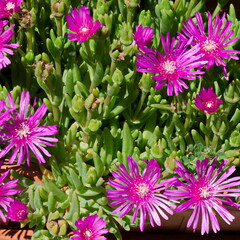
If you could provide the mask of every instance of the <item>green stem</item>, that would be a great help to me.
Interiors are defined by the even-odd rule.
[[[58,94],[60,94],[60,90],[61,92],[63,88],[62,79],[62,75],[61,62],[60,57],[59,59],[55,59],[55,71],[57,83]],[[54,104],[54,100],[55,94],[54,94],[52,103],[53,101],[52,105],[54,121],[57,122],[59,122],[59,116],[60,112],[59,107]],[[52,89],[51,90],[52,92]]]
[[[55,59],[55,67],[57,80],[60,82],[58,83],[62,85],[62,75],[61,62],[60,57],[59,59]]]
[[[90,94],[95,87],[95,85],[93,81],[94,76],[94,72],[95,72],[92,66],[88,65],[88,70],[91,82],[89,90]]]
[[[208,114],[206,114],[206,127],[208,131],[208,134],[205,135],[205,139],[206,147],[209,147],[209,136],[210,130],[209,132],[210,128],[210,115]]]
[[[186,117],[184,125],[185,132],[188,132],[189,129],[192,116],[193,109],[192,107],[192,103],[190,99],[187,101],[186,116]],[[183,104],[185,104],[184,101]]]
[[[33,29],[31,28],[27,28],[27,34],[26,32],[27,36],[27,50],[26,48],[27,52],[29,51],[33,51]]]
[[[93,66],[95,65],[93,64],[94,65],[89,65],[88,63],[88,70],[91,82],[91,83],[89,90],[90,94],[95,87],[93,80],[94,76],[95,70]],[[90,61],[93,63],[95,62],[94,59],[93,54],[92,56],[92,52],[89,45],[89,41],[86,41],[82,44],[84,44],[86,51]]]
[[[16,22],[15,21],[13,17],[10,17],[10,25],[12,25]],[[16,40],[15,34],[14,34],[11,39],[13,43],[14,42],[15,44]],[[14,31],[14,28],[13,29]]]
[[[27,42],[26,50],[27,54],[29,52],[34,52],[34,40],[35,36],[33,28],[27,28],[26,30]],[[31,84],[32,74],[32,69],[30,68],[29,67],[26,71],[26,88],[28,88],[29,89]]]
[[[89,45],[89,40],[88,40],[83,43],[85,47],[86,51],[90,61],[94,63],[94,59]]]
[[[109,95],[107,95],[104,101],[103,107],[104,111],[109,104],[111,99],[111,96]]]
[[[62,36],[62,18],[56,17],[57,29],[57,36],[60,36],[58,37]]]
[[[110,77],[112,77],[114,73],[114,72],[116,69],[116,65],[115,61],[112,60],[110,68]],[[104,101],[103,108],[105,112],[106,107],[109,105],[111,98],[111,96],[107,95]]]
[[[84,128],[85,129],[88,127],[89,123],[92,118],[92,112],[89,108],[87,111],[87,117]],[[86,132],[87,131],[84,131],[83,136],[83,140],[86,144],[88,142],[89,136]]]
[[[116,65],[115,61],[112,60],[111,62],[110,71],[110,77],[112,77],[114,72],[116,69]]]
[[[52,108],[53,114],[54,122],[59,122],[59,110],[57,106],[53,104],[52,103]]]
[[[127,24],[128,22],[131,26],[132,24],[135,13],[136,9],[135,7],[128,7],[127,10]]]

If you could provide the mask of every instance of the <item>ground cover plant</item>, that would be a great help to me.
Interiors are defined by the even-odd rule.
[[[238,168],[240,164],[240,71],[239,65],[240,43],[239,37],[240,25],[234,5],[221,0],[217,1],[213,9],[208,9],[207,1],[201,0],[172,1],[162,0],[101,0],[97,1],[83,0],[1,0],[0,5],[0,151],[1,163],[26,165],[31,172],[31,166],[38,164],[42,175],[42,182],[36,182],[13,170],[4,170],[0,178],[0,217],[4,222],[8,219],[34,229],[33,239],[79,239],[90,240],[105,239],[112,233],[116,239],[122,239],[120,229],[129,231],[133,226],[144,232],[146,224],[161,228],[163,219],[167,220],[169,216],[188,209],[192,211],[187,226],[202,234],[221,231],[220,218],[230,225],[235,218],[229,210],[228,205],[239,208],[240,178]]]

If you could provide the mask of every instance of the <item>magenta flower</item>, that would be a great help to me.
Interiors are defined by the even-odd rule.
[[[110,205],[121,205],[115,209],[112,213],[119,213],[120,218],[121,218],[133,209],[132,223],[134,223],[136,219],[139,211],[140,213],[140,230],[143,231],[147,216],[148,215],[152,226],[156,223],[159,227],[161,224],[161,220],[159,215],[165,219],[169,219],[166,213],[173,214],[172,208],[176,206],[172,203],[162,194],[159,192],[167,188],[166,186],[167,180],[160,183],[156,183],[160,177],[160,169],[159,165],[155,159],[151,159],[143,171],[142,175],[140,174],[138,165],[131,156],[128,156],[128,165],[130,170],[130,174],[122,163],[119,167],[117,166],[119,173],[112,171],[112,174],[115,178],[115,180],[109,180],[110,185],[117,190],[108,189],[106,190],[108,194],[107,197],[113,201]]]
[[[218,13],[213,21],[212,17],[209,11],[208,16],[207,34],[204,30],[204,26],[201,15],[198,11],[195,15],[197,23],[192,22],[194,21],[190,17],[184,25],[182,30],[184,34],[178,34],[182,37],[186,39],[193,38],[192,44],[199,44],[200,48],[200,52],[204,54],[204,56],[208,61],[206,67],[207,70],[214,65],[214,64],[218,66],[223,65],[223,72],[226,79],[227,79],[226,64],[223,59],[227,59],[231,58],[236,60],[240,59],[238,57],[232,54],[239,54],[240,51],[225,49],[228,45],[238,40],[238,36],[230,39],[233,34],[234,34],[234,30],[230,30],[232,22],[225,19],[225,12],[220,19]]]
[[[80,219],[77,220],[75,224],[75,226],[81,231],[73,230],[74,234],[79,235],[77,236],[72,237],[68,240],[104,240],[107,238],[101,235],[108,233],[109,230],[105,228],[107,222],[102,219],[104,218],[98,218],[98,215],[96,214],[92,216],[88,215],[84,220]]]
[[[240,204],[234,203],[231,198],[238,197],[240,196],[240,177],[229,177],[235,170],[235,166],[230,167],[229,169],[222,174],[221,173],[228,161],[224,159],[218,168],[216,168],[217,159],[215,158],[210,166],[209,164],[210,160],[207,158],[201,161],[199,159],[196,163],[196,168],[197,176],[185,169],[183,165],[178,161],[176,161],[178,167],[175,170],[178,175],[183,179],[182,181],[178,180],[177,189],[168,189],[163,193],[170,199],[183,199],[186,201],[174,209],[178,212],[193,208],[193,212],[188,221],[187,227],[190,227],[193,223],[193,230],[196,230],[200,218],[201,220],[201,234],[209,233],[209,225],[211,224],[212,228],[215,233],[220,230],[220,226],[216,217],[217,212],[226,223],[230,224],[235,217],[226,209],[224,205],[227,204],[238,207],[240,206]]]
[[[22,2],[22,0],[1,0],[0,3],[0,18],[10,17],[14,12],[19,12],[20,10],[20,6]]]
[[[17,164],[21,164],[25,157],[29,166],[30,164],[30,150],[33,152],[40,163],[46,163],[42,153],[49,157],[51,156],[49,152],[43,146],[56,146],[51,142],[57,142],[59,139],[51,137],[45,137],[58,133],[57,127],[56,125],[50,126],[39,126],[40,122],[47,111],[47,107],[44,103],[39,107],[35,113],[32,113],[35,103],[30,109],[30,96],[29,92],[22,92],[20,100],[19,111],[18,113],[13,99],[11,93],[8,94],[8,98],[10,105],[10,109],[13,109],[10,115],[9,121],[5,121],[0,130],[0,140],[6,144],[5,148],[0,152],[0,158],[6,155],[11,149],[15,148],[12,154],[9,159],[9,163],[12,164],[17,158]],[[41,154],[40,149],[42,152]]]
[[[203,87],[200,92],[196,97],[194,100],[196,101],[195,106],[200,109],[204,112],[209,114],[213,114],[218,110],[219,106],[219,105],[223,103],[223,100],[219,99],[217,99],[217,96],[213,90],[213,87],[206,89]]]
[[[11,62],[7,56],[5,55],[8,54],[13,55],[14,53],[12,49],[9,48],[15,48],[19,47],[19,44],[15,43],[15,44],[8,43],[10,42],[10,40],[14,34],[13,30],[14,25],[11,25],[8,29],[4,31],[4,27],[8,24],[8,21],[1,21],[0,19],[0,70],[10,64]]]
[[[11,202],[7,210],[7,218],[11,219],[13,221],[22,221],[27,220],[27,216],[28,212],[27,207],[25,204],[20,201],[14,199],[13,202]]]
[[[102,27],[104,25],[101,25],[99,21],[94,21],[92,17],[90,15],[90,11],[87,6],[82,6],[78,9],[71,9],[69,14],[66,17],[69,29],[72,33],[67,33],[70,41],[77,41],[80,43],[85,41],[92,37],[92,35],[96,33],[98,29]]]
[[[20,190],[15,190],[14,188],[18,187],[17,186],[18,179],[12,180],[5,183],[3,182],[5,178],[6,178],[10,171],[10,169],[9,169],[2,174],[0,178],[0,205],[6,212],[7,210],[7,209],[14,200],[10,196],[14,195],[20,192]],[[2,222],[6,222],[6,218],[2,210],[0,208],[0,218],[4,221]]]
[[[176,43],[175,38],[170,39],[170,33],[168,33],[165,40],[163,35],[161,36],[161,40],[164,51],[164,55],[159,53],[157,49],[153,50],[144,48],[144,52],[141,53],[141,55],[137,55],[136,66],[137,66],[136,70],[139,72],[149,72],[153,74],[158,74],[152,78],[157,81],[156,89],[160,89],[165,85],[167,85],[167,95],[172,96],[173,94],[178,95],[178,92],[183,92],[183,88],[188,89],[188,87],[182,79],[192,80],[198,75],[205,73],[198,69],[194,71],[194,68],[200,68],[207,62],[202,60],[203,54],[199,54],[199,48],[200,47],[196,46],[190,49],[186,49],[189,45],[180,39]],[[175,43],[176,47],[174,49]]]
[[[9,109],[5,111],[4,112],[5,106],[6,108],[5,102],[4,100],[0,100],[0,125],[2,125],[5,121],[9,120],[10,117],[9,114],[12,110],[13,109]]]
[[[142,25],[138,25],[137,27],[136,25],[136,29],[133,35],[134,40],[138,47],[139,48],[146,46],[150,44],[154,35],[153,30],[151,27],[143,27]]]

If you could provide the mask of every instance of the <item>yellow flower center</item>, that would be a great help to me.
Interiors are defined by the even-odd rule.
[[[136,188],[136,192],[139,197],[142,198],[144,198],[147,194],[148,196],[149,190],[149,186],[145,183],[140,183]]]
[[[25,138],[29,137],[28,136],[31,132],[29,126],[23,122],[23,124],[22,122],[17,130],[16,128],[16,136],[21,139]]]
[[[209,101],[208,102],[207,101],[205,105],[207,108],[211,108],[214,104],[213,101]]]
[[[11,2],[8,2],[6,5],[6,10],[11,10],[15,8],[15,4]]]
[[[164,62],[162,66],[163,66],[163,68],[165,71],[165,73],[170,74],[172,74],[176,69],[175,61],[172,61],[168,60]]]
[[[216,41],[209,39],[208,39],[204,41],[201,45],[202,50],[204,51],[206,55],[210,55],[210,56],[214,55],[217,51],[219,47]]]
[[[92,231],[88,229],[87,228],[84,232],[84,234],[83,234],[86,239],[87,240],[88,238],[89,240],[92,235]]]
[[[207,187],[201,187],[203,188],[199,188],[200,193],[200,197],[205,199],[209,197],[210,195],[209,188]]]

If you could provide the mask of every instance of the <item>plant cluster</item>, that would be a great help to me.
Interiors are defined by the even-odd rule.
[[[7,218],[35,229],[32,239],[63,239],[104,240],[108,234],[114,234],[117,239],[122,239],[120,230],[138,226],[142,232],[146,224],[161,226],[162,220],[177,212],[193,209],[186,227],[192,226],[194,231],[200,228],[201,234],[220,231],[219,217],[229,224],[235,219],[225,205],[240,207],[240,176],[230,177],[240,164],[240,77],[239,64],[240,42],[238,38],[240,31],[240,22],[236,16],[234,5],[230,4],[228,13],[221,12],[228,1],[218,1],[215,10],[210,13],[206,8],[206,1],[198,0],[176,1],[160,0],[94,0],[0,0],[0,159],[10,164],[27,164],[30,172],[32,164],[38,164],[42,172],[42,183],[36,182],[15,171],[11,171],[11,180],[6,180],[11,170],[3,171],[0,180],[0,217],[4,222]],[[16,189],[18,185],[25,187],[22,191]]]

